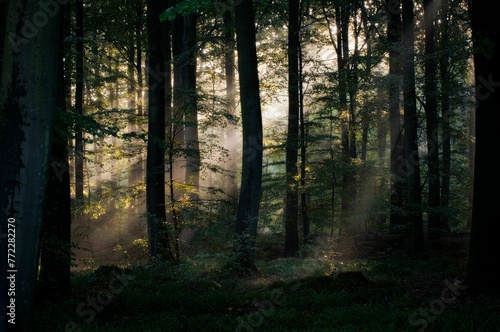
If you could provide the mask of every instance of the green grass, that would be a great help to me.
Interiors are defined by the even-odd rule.
[[[445,258],[411,261],[402,258],[364,259],[331,262],[326,259],[280,259],[257,262],[259,273],[243,276],[224,270],[228,257],[223,255],[201,255],[175,266],[159,263],[140,269],[113,273],[112,269],[102,268],[96,272],[77,272],[73,278],[73,294],[71,298],[40,306],[37,310],[37,332],[73,331],[88,332],[223,331],[446,331],[500,331],[500,299],[493,297],[486,297],[465,291],[446,303],[440,301],[446,280],[460,279],[464,265]],[[87,299],[99,300],[103,303],[92,309]],[[360,270],[367,279],[358,280]]]

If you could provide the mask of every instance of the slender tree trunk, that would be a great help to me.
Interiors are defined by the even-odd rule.
[[[449,207],[450,198],[451,170],[451,128],[450,123],[451,109],[450,105],[451,83],[451,79],[449,71],[449,57],[446,53],[440,57],[439,68],[441,87],[440,95],[441,115],[442,136],[441,140],[442,144],[441,183],[441,205],[444,211]],[[447,49],[449,41],[449,25],[448,20],[449,4],[449,0],[442,0],[441,5],[441,37],[440,48],[444,50]],[[441,228],[445,230],[449,231],[449,220],[448,213],[441,213]]]
[[[497,175],[497,165],[494,152],[498,145],[498,135],[500,128],[500,64],[498,60],[500,53],[500,28],[498,24],[496,12],[491,10],[491,2],[483,0],[473,0],[471,10],[472,31],[473,43],[475,49],[474,56],[476,95],[476,140],[472,218],[469,254],[465,278],[465,284],[476,289],[483,290],[489,294],[500,289],[499,281],[500,277],[497,258],[500,254],[500,223],[500,211],[497,206],[500,199],[500,179]]]
[[[2,191],[0,198],[0,228],[6,239],[0,242],[1,252],[5,255],[0,264],[0,273],[2,290],[0,313],[3,319],[13,319],[17,331],[26,332],[34,331],[33,316],[42,222],[45,197],[55,111],[58,105],[57,95],[58,87],[59,49],[63,15],[59,7],[54,12],[54,16],[47,19],[47,24],[38,29],[29,19],[40,13],[37,2],[13,0],[0,5],[0,17],[2,21],[0,45],[2,52],[0,56],[2,84],[0,86],[0,152],[3,159],[0,165],[0,184]],[[7,305],[15,300],[15,317],[7,315]],[[15,296],[7,297],[7,290],[10,286],[11,282],[15,282]]]
[[[168,25],[159,21],[158,14],[165,8],[158,1],[148,0],[147,5],[148,49],[149,64],[148,81],[148,132],[146,190],[146,201],[149,248],[149,253],[152,257],[162,254],[168,259],[174,259],[170,246],[170,240],[166,223],[165,190],[165,135],[166,103],[166,82],[170,80],[170,72],[167,67],[168,55],[168,45],[165,41],[169,39]],[[155,69],[157,73],[162,73],[159,78],[150,71]]]
[[[298,81],[299,89],[299,100],[300,108],[299,106],[300,118],[300,159],[300,179],[301,191],[300,195],[301,205],[301,215],[303,230],[304,244],[309,243],[310,231],[310,223],[308,213],[308,209],[307,176],[306,167],[307,169],[307,138],[308,134],[306,124],[306,119],[304,107],[303,75],[302,69],[303,67],[303,57],[300,35],[299,36],[299,46],[298,50],[299,62],[299,77]],[[300,6],[299,13],[302,13],[302,6]],[[301,27],[301,21],[299,18],[299,27]]]
[[[386,4],[389,22],[388,23],[387,37],[389,45],[389,85],[388,89],[389,105],[390,145],[390,170],[391,174],[390,213],[390,224],[393,232],[406,225],[406,218],[402,212],[405,200],[403,192],[406,173],[404,161],[404,139],[401,122],[401,109],[400,100],[402,75],[401,56],[402,31],[400,1],[387,0]]]
[[[75,108],[78,115],[83,115],[83,102],[84,76],[84,0],[76,0],[76,76],[75,99]],[[75,197],[77,202],[81,203],[84,197],[84,147],[83,130],[80,123],[77,123],[75,127]]]
[[[226,10],[223,15],[224,29],[225,53],[224,58],[226,85],[227,113],[234,116],[236,108],[236,70],[235,57],[234,16],[232,10]],[[235,123],[230,123],[227,127],[227,141],[226,145],[228,150],[228,159],[227,168],[230,174],[225,190],[228,195],[236,200],[237,200],[238,188],[236,180],[237,164],[237,146],[235,142],[237,135],[237,128]]]
[[[299,0],[288,0],[289,23],[288,30],[288,97],[289,101],[288,110],[288,126],[286,148],[286,174],[287,186],[285,202],[285,244],[284,255],[287,257],[292,257],[297,255],[299,250],[298,223],[298,182],[296,179],[298,172],[297,164],[298,158],[299,118],[299,65],[298,60],[299,40]]]
[[[263,143],[262,120],[260,101],[259,84],[256,48],[255,23],[255,17],[252,0],[243,0],[235,6],[235,15],[236,27],[241,108],[242,112],[243,144],[242,174],[236,222],[236,252],[238,260],[241,266],[255,269],[255,241],[257,234],[257,228],[261,196],[262,180],[262,159]]]
[[[183,50],[184,18],[179,15],[174,20],[171,25],[172,27],[172,44],[173,66],[173,110],[172,118],[175,147],[174,167],[172,168],[174,182],[183,183],[185,179],[185,173],[180,165],[184,162],[184,158],[180,155],[179,151],[185,148],[184,112],[184,98],[185,93],[183,91],[183,67],[184,63]],[[174,190],[175,196],[178,196],[178,190]]]
[[[182,70],[182,78],[184,98],[185,126],[186,161],[185,178],[185,183],[191,187],[191,191],[188,195],[193,202],[199,200],[199,178],[200,156],[198,133],[198,115],[196,89],[196,36],[197,14],[184,15],[183,44],[183,52],[184,62]]]
[[[425,43],[425,83],[424,87],[425,103],[427,146],[428,184],[428,203],[429,207],[428,220],[428,239],[432,246],[439,246],[440,242],[441,221],[440,220],[441,213],[439,210],[441,205],[440,200],[441,194],[440,187],[439,143],[438,120],[438,99],[436,79],[437,69],[437,63],[435,51],[435,19],[437,11],[437,6],[434,0],[424,0]]]
[[[414,21],[413,0],[402,0],[403,43],[403,78],[404,112],[405,150],[407,193],[407,203],[406,207],[407,211],[410,230],[409,235],[409,250],[411,256],[418,256],[424,249],[424,237],[421,207],[422,200],[421,195],[420,170],[420,163],[418,149],[418,133],[417,135],[418,123],[416,105],[415,78],[414,43]]]

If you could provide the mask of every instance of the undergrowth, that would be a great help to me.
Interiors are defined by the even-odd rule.
[[[136,267],[102,266],[94,270],[75,272],[73,276],[73,295],[56,303],[41,303],[36,312],[36,331],[122,332],[189,331],[430,331],[498,331],[500,324],[500,302],[498,298],[475,294],[467,291],[460,283],[464,264],[443,256],[422,260],[409,260],[397,255],[381,258],[333,259],[327,255],[303,258],[257,260],[258,271],[243,275],[229,268],[230,254],[199,254],[176,265],[158,262]]]

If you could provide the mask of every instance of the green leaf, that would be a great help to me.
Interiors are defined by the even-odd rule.
[[[159,17],[161,21],[171,21],[175,19],[179,15],[185,16],[194,13],[198,11],[202,11],[207,10],[212,6],[212,2],[209,0],[183,0],[174,6],[170,7],[162,13],[161,13]]]

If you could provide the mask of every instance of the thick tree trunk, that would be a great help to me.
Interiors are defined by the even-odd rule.
[[[243,147],[242,174],[236,222],[236,252],[238,260],[241,266],[255,269],[255,244],[261,196],[262,180],[262,159],[263,143],[262,120],[260,100],[258,70],[256,50],[255,17],[252,0],[243,0],[235,6],[235,12],[237,43],[239,76],[243,134]]]
[[[2,84],[0,86],[0,153],[5,158],[0,165],[0,186],[2,190],[0,197],[0,219],[1,233],[5,234],[1,242],[1,252],[6,255],[2,260],[0,274],[2,290],[0,313],[2,318],[14,319],[17,330],[23,332],[33,332],[33,304],[38,268],[41,228],[46,189],[54,114],[57,106],[59,43],[62,25],[62,11],[55,7],[53,18],[45,15],[46,23],[41,29],[34,25],[33,18],[41,13],[35,1],[10,1],[1,7],[6,10],[0,14],[9,20],[1,20],[6,25],[0,29],[2,33],[0,45],[3,51],[0,56]],[[7,305],[15,299],[15,317],[6,315]],[[15,297],[7,295],[7,289],[15,285]]]
[[[409,250],[411,256],[417,256],[424,250],[424,237],[421,207],[422,200],[421,195],[420,170],[420,164],[418,148],[418,136],[417,132],[418,126],[416,103],[415,80],[414,41],[414,21],[413,0],[402,0],[403,52],[403,84],[404,106],[405,153],[407,194],[407,204],[406,206],[410,230],[409,235]]]
[[[297,164],[298,158],[299,124],[299,66],[298,62],[299,38],[299,0],[289,0],[288,5],[289,18],[288,35],[288,118],[288,126],[286,146],[286,180],[285,215],[285,244],[284,255],[287,257],[292,257],[297,255],[299,250],[298,223],[298,183],[297,179],[298,171]]]
[[[496,12],[491,10],[491,2],[483,0],[473,0],[471,9],[473,41],[475,49],[474,58],[476,93],[476,141],[473,200],[470,245],[468,262],[466,270],[465,282],[468,286],[485,291],[489,293],[500,288],[499,282],[500,276],[497,259],[500,254],[500,211],[497,206],[500,199],[500,178],[495,175],[498,171],[494,152],[498,145],[498,134],[500,130],[500,63],[498,59],[500,55],[500,28],[497,21]]]
[[[149,66],[151,69],[148,74],[148,129],[147,160],[146,191],[146,202],[149,248],[149,253],[152,257],[162,254],[168,259],[173,258],[170,246],[170,242],[166,220],[165,193],[165,137],[166,97],[166,82],[170,80],[170,71],[167,66],[168,54],[168,45],[165,41],[169,38],[168,31],[168,25],[159,21],[158,14],[165,8],[155,0],[148,0],[147,7],[148,47]],[[163,73],[161,77],[154,76],[151,70],[156,70],[156,73]]]
[[[70,278],[71,256],[71,204],[69,162],[69,128],[64,126],[64,117],[68,117],[66,108],[65,73],[63,57],[64,43],[62,33],[59,40],[58,89],[57,93],[58,103],[55,118],[55,127],[53,133],[53,142],[51,151],[48,181],[42,228],[42,234],[40,268],[38,287],[38,297],[41,301],[56,300],[70,294],[71,290]]]

